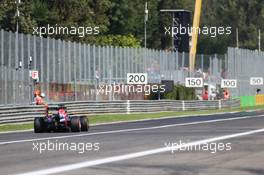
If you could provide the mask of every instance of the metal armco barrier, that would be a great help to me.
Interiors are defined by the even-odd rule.
[[[86,101],[72,102],[56,103],[48,104],[51,106],[60,104],[64,104],[70,114],[83,115],[88,115],[92,117],[93,114],[128,113],[152,112],[171,111],[177,111],[198,110],[219,109],[240,107],[240,100],[236,99],[234,100],[228,100],[206,101],[180,101],[170,100],[150,101],[146,101],[142,100],[138,101],[125,100],[119,101]],[[0,124],[22,123],[27,122],[33,121],[33,118],[39,116],[45,116],[45,106],[27,105],[29,106],[18,106],[0,107]]]
[[[0,124],[18,123],[29,122],[27,121],[32,121],[34,117],[42,116],[45,114],[45,110],[44,106],[37,106],[33,105],[31,106],[21,106],[11,107],[13,106],[7,107],[0,107]]]

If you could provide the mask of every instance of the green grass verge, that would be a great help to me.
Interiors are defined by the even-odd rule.
[[[90,125],[91,124],[110,123],[110,122],[127,121],[137,120],[148,119],[155,119],[167,117],[174,116],[178,117],[186,115],[187,115],[208,114],[226,112],[242,111],[251,110],[264,109],[264,106],[257,106],[255,107],[248,107],[229,109],[216,110],[196,111],[189,111],[169,112],[165,112],[149,113],[129,114],[119,114],[99,115],[89,116]],[[9,131],[26,130],[34,128],[32,123],[28,123],[26,124],[18,124],[0,125],[0,132]]]
[[[26,124],[12,124],[4,125],[0,125],[0,132],[8,131],[12,131],[25,130],[31,129],[33,128],[32,123],[28,123]]]

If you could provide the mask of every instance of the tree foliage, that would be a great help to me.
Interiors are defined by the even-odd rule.
[[[110,45],[114,46],[127,47],[140,47],[140,42],[134,36],[130,34],[131,35],[107,35],[99,36],[95,42],[97,45],[101,45],[105,46]]]
[[[67,0],[23,0],[19,7],[20,11],[19,24],[19,32],[28,33],[33,33],[33,27],[50,25],[67,26],[89,26],[93,27],[100,26],[100,35],[90,35],[81,38],[73,35],[52,35],[50,37],[101,45],[109,44],[114,45],[137,47],[139,43],[143,46],[144,42],[144,11],[145,1],[139,0]],[[228,36],[217,36],[215,39],[205,35],[199,35],[198,46],[198,52],[203,53],[225,53],[228,46],[236,46],[236,28],[238,28],[239,34],[239,46],[244,48],[257,49],[258,38],[258,29],[262,30],[262,38],[264,38],[264,5],[263,0],[252,0],[248,1],[232,0],[204,0],[202,5],[201,26],[221,26],[225,27],[232,26],[232,34]],[[160,9],[184,9],[194,11],[195,0],[148,0],[149,18],[147,25],[147,47],[151,48],[164,49],[171,47],[171,37],[164,35],[164,27],[171,25],[171,16],[160,12]],[[0,0],[0,27],[6,30],[16,32],[16,7],[15,0]],[[262,50],[264,43],[264,39],[262,39]]]

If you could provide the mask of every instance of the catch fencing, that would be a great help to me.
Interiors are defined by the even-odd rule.
[[[227,77],[231,79],[236,79],[237,81],[237,88],[231,89],[230,90],[232,96],[251,96],[256,95],[257,88],[258,89],[262,90],[260,92],[262,95],[264,92],[264,85],[251,85],[250,82],[250,78],[255,77],[259,77],[264,78],[264,52],[260,52],[256,50],[250,50],[234,48],[228,48],[228,59],[227,65],[228,73]]]
[[[103,96],[95,93],[99,84],[126,84],[126,73],[148,73],[148,83],[159,83],[163,80],[173,80],[178,84],[184,84],[185,77],[188,77],[189,54],[169,51],[140,48],[126,48],[107,46],[98,46],[35,36],[31,35],[19,34],[0,30],[0,105],[14,104],[30,104],[33,100],[33,90],[39,89],[46,94],[46,100],[50,102],[59,102],[87,100],[118,100],[125,99],[136,100],[143,99],[145,95],[135,95],[123,94]],[[204,77],[206,82],[215,82],[220,80],[226,65],[226,55],[197,55],[196,68],[193,76]],[[39,72],[39,83],[35,84],[29,75],[31,70],[35,70]]]
[[[186,101],[164,100],[156,101],[136,100],[127,100],[123,101],[117,100],[119,101],[89,101],[69,102],[59,103],[65,105],[69,114],[80,115],[88,115],[91,117],[96,114],[108,114],[113,113],[118,114],[143,113],[150,112],[173,111],[207,110],[212,109],[224,109],[240,107],[240,100],[227,100],[205,101]],[[10,106],[0,107],[0,124],[23,123],[28,122],[32,122],[35,117],[45,116],[45,106],[28,105],[26,106]],[[53,103],[48,106],[59,105],[54,103]]]

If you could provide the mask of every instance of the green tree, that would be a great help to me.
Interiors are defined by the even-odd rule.
[[[50,25],[67,26],[65,27],[76,26],[89,26],[93,27],[100,26],[100,35],[83,37],[68,35],[54,35],[49,37],[86,43],[104,44],[109,43],[115,44],[118,43],[124,46],[124,41],[128,41],[127,45],[131,45],[130,39],[134,38],[135,40],[139,41],[142,47],[144,44],[144,11],[145,1],[139,0],[67,0],[22,0],[19,6],[20,13],[19,22],[19,32],[26,33],[33,33],[33,27]],[[239,44],[241,48],[257,49],[258,28],[262,30],[262,38],[264,38],[264,5],[263,0],[252,0],[248,1],[230,0],[204,0],[202,5],[201,26],[216,27],[221,26],[225,27],[232,26],[232,34],[228,36],[218,36],[215,38],[203,35],[199,35],[198,46],[198,53],[225,53],[228,46],[236,46],[236,27],[239,31]],[[194,11],[195,0],[148,0],[149,18],[147,25],[147,47],[159,49],[171,48],[171,36],[165,35],[165,26],[171,26],[171,17],[169,14],[161,13],[159,9],[182,9]],[[0,27],[5,30],[16,32],[16,7],[15,0],[0,0]],[[121,42],[110,42],[113,40],[123,41]],[[264,46],[264,39],[260,45]]]
[[[0,27],[5,30],[10,31],[16,32],[16,25],[17,21],[16,10],[16,5],[15,1],[5,0],[1,0],[0,11]],[[19,27],[19,32],[27,33],[31,33],[33,26],[36,26],[36,22],[32,17],[30,12],[32,11],[31,1],[23,1],[23,3],[19,4],[19,7],[20,15],[18,19]]]

